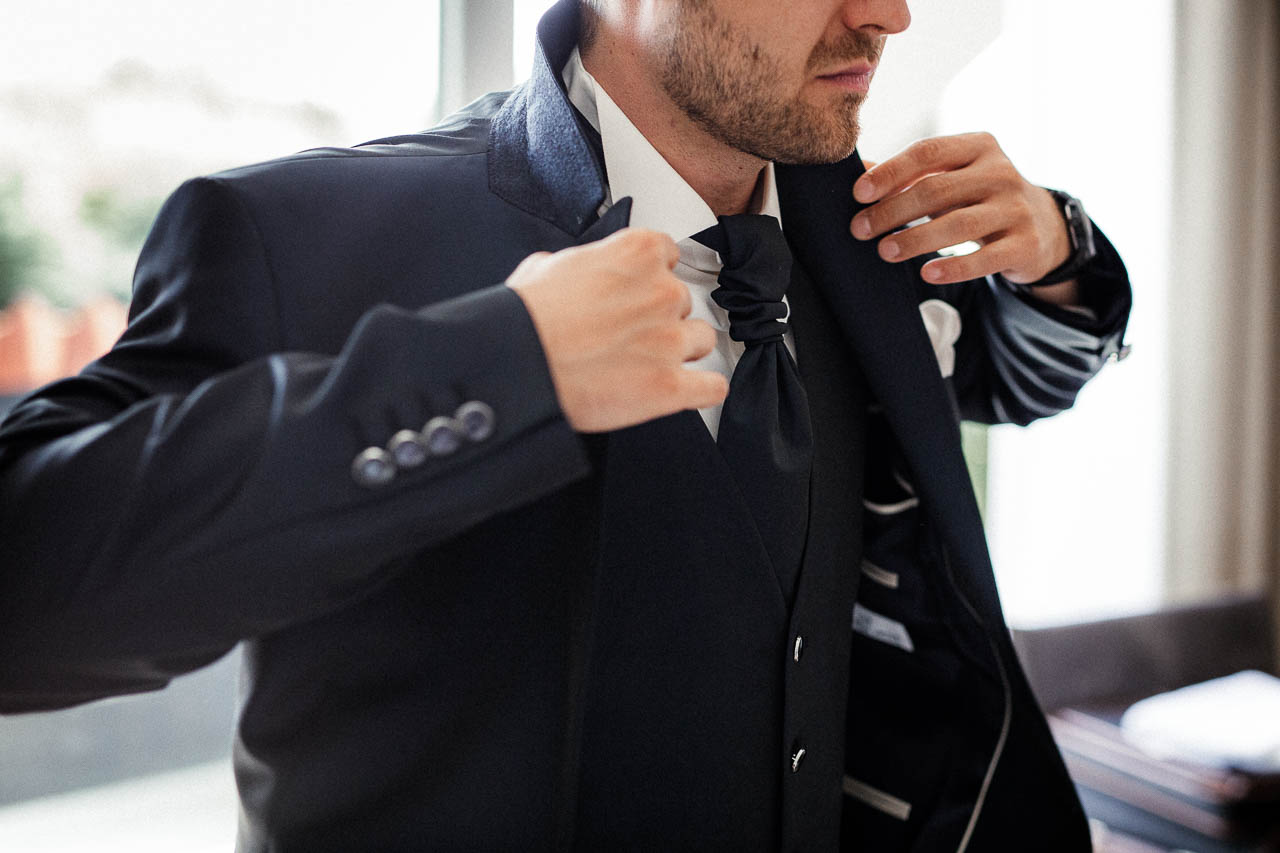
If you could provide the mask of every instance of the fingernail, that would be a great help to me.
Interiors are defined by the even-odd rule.
[[[923,276],[930,281],[938,281],[942,276],[942,270],[935,266],[925,266],[923,269]]]
[[[875,197],[876,192],[874,183],[865,177],[856,182],[854,195],[858,201],[867,202]]]
[[[853,232],[854,236],[860,239],[868,239],[871,235],[871,230],[868,217],[862,216],[858,216],[853,219]]]
[[[880,243],[880,252],[882,257],[887,260],[892,260],[899,256],[900,252],[900,248],[896,241],[890,239],[886,239]]]

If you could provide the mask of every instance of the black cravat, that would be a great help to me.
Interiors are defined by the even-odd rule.
[[[778,220],[773,216],[747,214],[719,217],[719,225],[694,235],[694,239],[718,252],[724,264],[711,298],[729,313],[730,336],[747,346],[733,373],[719,423],[717,443],[749,507],[788,597],[799,568],[806,534],[813,441],[807,398],[796,364],[783,342],[787,306],[780,302],[790,282],[793,261]]]

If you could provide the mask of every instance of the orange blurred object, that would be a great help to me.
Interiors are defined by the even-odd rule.
[[[22,296],[0,313],[0,395],[14,395],[24,393],[59,378],[76,373],[92,360],[108,350],[123,330],[126,322],[126,307],[106,297],[89,303],[67,316],[38,297]]]
[[[127,321],[127,308],[110,297],[101,297],[78,308],[66,321],[62,353],[61,376],[75,375],[84,367],[110,349],[123,331]]]

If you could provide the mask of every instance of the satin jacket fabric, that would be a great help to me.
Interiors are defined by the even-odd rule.
[[[849,615],[856,591],[865,402],[875,397],[903,447],[949,576],[938,588],[950,611],[971,613],[944,640],[957,661],[974,655],[976,729],[948,728],[957,742],[982,741],[982,760],[957,770],[918,836],[925,849],[989,849],[1043,830],[1037,849],[1087,849],[1083,817],[1007,640],[955,417],[1024,422],[1062,408],[1119,345],[1128,308],[1128,283],[1109,245],[1090,282],[1101,321],[1090,325],[1039,307],[992,280],[930,291],[847,236],[858,157],[827,167],[777,169],[787,237],[813,285],[792,295],[797,345],[814,417],[816,454],[809,543],[795,593],[782,591],[742,501],[720,508],[710,536],[682,537],[677,524],[727,491],[727,472],[696,411],[603,435],[576,435],[560,412],[536,332],[519,298],[501,282],[525,255],[594,240],[626,224],[625,201],[597,220],[604,176],[555,74],[577,38],[573,2],[560,2],[543,20],[535,76],[513,93],[488,96],[434,130],[347,149],[322,149],[185,183],[165,204],[139,260],[129,329],[114,349],[79,375],[43,389],[16,407],[0,429],[0,514],[6,559],[0,578],[0,711],[33,711],[157,688],[247,640],[245,687],[236,750],[241,850],[394,849],[834,849],[839,843],[846,704],[870,699],[849,682]],[[351,479],[352,458],[473,399],[495,410],[495,432],[371,489]],[[916,303],[943,294],[965,318],[951,383],[944,383]]]

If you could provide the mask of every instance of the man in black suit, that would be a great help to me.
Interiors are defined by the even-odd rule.
[[[159,687],[247,639],[244,701],[236,741],[241,850],[602,849],[1088,849],[1081,810],[1009,645],[960,448],[956,416],[1024,422],[1060,409],[1120,345],[1130,297],[1119,257],[1071,204],[1024,182],[988,136],[927,141],[866,173],[855,153],[857,112],[885,38],[909,20],[900,0],[811,0],[778,12],[762,0],[562,1],[543,18],[533,78],[514,92],[487,96],[431,132],[312,152],[185,183],[164,206],[139,261],[129,330],[102,360],[20,403],[0,429],[0,492],[7,559],[0,592],[0,709],[25,712]],[[793,257],[778,369],[797,369],[810,430],[799,562],[780,561],[753,482],[743,481],[715,438],[743,347],[713,294],[723,258],[691,235],[743,211],[780,219]],[[966,257],[925,261],[935,249],[972,238],[984,248]]]

